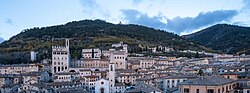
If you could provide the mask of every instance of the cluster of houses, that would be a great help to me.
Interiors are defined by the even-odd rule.
[[[52,46],[52,59],[45,59],[39,63],[33,64],[25,64],[3,65],[0,66],[0,83],[1,93],[70,93],[74,92],[81,93],[250,93],[250,56],[234,56],[203,58],[188,58],[182,57],[178,58],[174,57],[159,56],[149,57],[130,57],[128,51],[128,45],[122,42],[112,45],[112,48],[107,50],[95,49],[82,49],[82,59],[78,60],[74,59],[70,59],[69,39],[66,39],[65,46]],[[33,54],[30,59],[35,60],[34,55]]]

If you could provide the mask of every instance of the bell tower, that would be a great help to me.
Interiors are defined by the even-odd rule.
[[[113,54],[112,52],[110,56],[109,69],[109,83],[110,93],[114,93],[115,77],[116,76],[115,69],[115,64],[113,62]]]

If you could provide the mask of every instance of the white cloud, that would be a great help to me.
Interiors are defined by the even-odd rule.
[[[185,32],[186,33],[192,32],[194,30],[199,29],[206,26],[211,25],[222,22],[226,22],[230,21],[232,17],[234,17],[237,13],[237,11],[233,10],[221,10],[208,12],[204,13],[200,13],[200,14],[194,17],[184,17],[186,18],[177,17],[173,19],[168,19],[165,16],[159,15],[151,17],[146,14],[140,12],[136,10],[132,10],[131,9],[127,10],[122,10],[123,13],[125,17],[123,18],[126,20],[130,23],[134,24],[138,24],[156,28],[159,29],[167,30],[168,31],[172,31],[178,34]],[[167,24],[160,21],[163,19],[166,18],[164,19],[167,19]]]

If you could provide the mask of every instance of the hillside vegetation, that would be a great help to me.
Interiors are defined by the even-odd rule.
[[[117,43],[121,41],[125,43],[129,44],[129,52],[137,52],[135,48],[140,44],[145,47],[150,47],[162,45],[161,46],[175,47],[173,48],[177,50],[182,50],[186,49],[202,51],[212,51],[202,46],[189,41],[175,34],[164,31],[137,25],[127,24],[129,25],[118,24],[114,24],[110,23],[100,20],[83,20],[81,21],[75,21],[71,22],[61,25],[46,27],[37,27],[29,29],[25,29],[20,33],[6,41],[0,44],[0,53],[5,54],[15,52],[25,52],[27,53],[32,50],[38,51],[41,59],[46,57],[50,58],[51,54],[51,46],[56,44],[51,40],[57,38],[70,38],[70,43],[71,53],[72,58],[80,58],[81,54],[81,48],[101,48],[105,49],[105,48],[113,43]],[[62,44],[64,43],[55,43],[57,44]],[[8,62],[7,58],[5,62]]]
[[[224,24],[219,24],[212,26],[197,32],[189,35],[183,36],[186,38],[190,40],[201,44],[212,49],[220,51],[224,53],[235,54],[240,54],[244,53],[249,54],[250,52],[250,27],[244,27],[232,25]]]

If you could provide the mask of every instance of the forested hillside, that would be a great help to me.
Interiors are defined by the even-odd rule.
[[[52,38],[70,38],[70,44],[71,54],[72,58],[80,58],[81,54],[81,48],[104,48],[108,46],[113,43],[117,43],[121,41],[125,42],[125,43],[129,44],[129,53],[135,52],[139,52],[137,48],[138,44],[140,44],[145,47],[162,46],[174,47],[174,49],[178,50],[182,50],[186,49],[203,51],[212,51],[200,45],[191,42],[175,34],[164,31],[137,25],[127,24],[129,25],[118,24],[114,24],[110,23],[100,20],[83,20],[81,21],[77,21],[71,22],[61,25],[46,27],[37,27],[23,30],[22,32],[13,37],[9,40],[4,42],[0,44],[0,50],[1,54],[5,54],[16,52],[27,53],[32,50],[40,52],[38,57],[41,59],[44,58],[50,58],[51,54],[51,46],[56,43],[52,43]],[[10,62],[3,55],[2,57],[4,62]],[[17,59],[22,61],[14,62],[13,63],[23,62],[27,60]]]
[[[250,54],[250,27],[244,27],[232,25],[224,24],[219,24],[207,28],[192,34],[184,36],[186,38],[193,41],[201,44],[212,49],[220,51],[224,53],[235,54],[241,54],[245,53]]]

